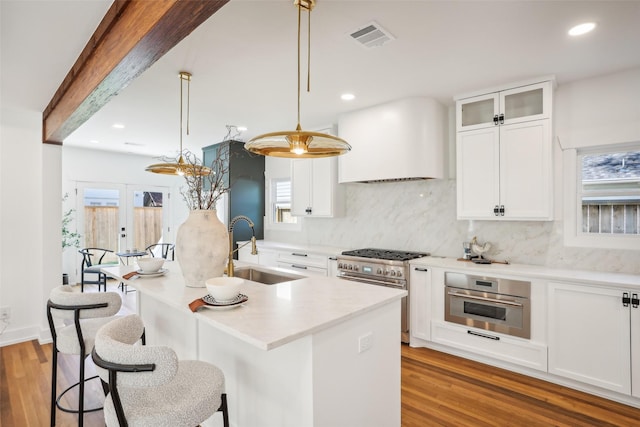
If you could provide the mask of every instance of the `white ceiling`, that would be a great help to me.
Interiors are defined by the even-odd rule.
[[[454,95],[539,76],[555,75],[560,88],[566,82],[640,66],[640,1],[400,1],[318,0],[312,19],[311,93],[304,93],[305,58],[303,62],[303,92],[301,104],[301,123],[304,130],[318,129],[337,122],[339,114],[396,99],[414,96],[431,96],[450,106]],[[297,12],[292,0],[232,0],[124,90],[66,140],[64,145],[155,155],[175,155],[179,145],[179,70],[192,72],[190,135],[183,140],[186,147],[198,153],[201,147],[221,141],[227,133],[226,125],[246,126],[242,140],[263,133],[296,128],[296,52]],[[112,2],[101,0],[70,1],[1,0],[2,107],[42,111]],[[396,38],[385,46],[368,50],[358,45],[347,34],[375,20]],[[569,38],[568,28],[585,20],[599,23],[595,31],[580,38]],[[346,103],[339,98],[344,91],[356,94],[356,99]],[[125,129],[112,129],[113,123],[124,123]]]

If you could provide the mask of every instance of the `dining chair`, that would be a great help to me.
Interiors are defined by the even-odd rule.
[[[175,244],[169,243],[160,243],[156,244],[149,245],[145,250],[153,257],[159,254],[162,258],[174,260],[175,254]]]
[[[106,293],[106,274],[101,272],[101,268],[112,266],[118,263],[114,251],[108,249],[98,248],[84,248],[79,250],[79,252],[83,257],[81,265],[81,291],[84,292],[84,284],[97,284],[99,292],[101,286],[103,286]],[[89,280],[85,278],[85,274],[97,274],[97,280]],[[108,261],[108,254],[113,254],[115,260],[111,262]]]
[[[92,350],[96,333],[100,327],[111,321],[121,308],[122,300],[117,292],[98,292],[86,293],[78,292],[68,285],[61,285],[51,290],[47,304],[47,317],[53,342],[52,349],[52,363],[50,415],[50,425],[54,426],[56,422],[56,407],[62,411],[78,414],[78,425],[82,427],[84,413],[97,411],[103,408],[84,409],[84,399],[85,383],[97,377],[85,378],[85,360]],[[58,353],[74,355],[79,355],[79,369],[78,382],[67,388],[58,395],[57,388]],[[61,400],[66,393],[75,387],[79,388],[78,409],[72,409],[62,406]]]
[[[219,411],[222,413],[224,427],[229,425],[224,373],[218,368],[207,362],[191,360],[179,361],[174,350],[165,346],[138,345],[144,334],[144,325],[140,316],[133,314],[110,321],[98,331],[92,357],[99,375],[108,385],[109,393],[105,399],[104,416],[107,427],[115,426],[192,427],[198,425]]]

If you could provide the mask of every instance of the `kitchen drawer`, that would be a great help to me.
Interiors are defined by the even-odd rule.
[[[325,255],[313,254],[302,251],[290,251],[284,252],[284,251],[279,253],[278,258],[278,262],[281,263],[293,264],[301,266],[314,267],[320,268],[326,270],[328,266],[328,257]]]
[[[307,266],[300,264],[292,263],[278,262],[278,267],[294,271],[299,274],[307,276],[315,276],[313,275],[322,276],[327,276],[327,268],[320,268],[311,266]]]
[[[547,368],[547,347],[527,340],[509,337],[505,335],[457,325],[442,321],[432,321],[432,341],[479,355],[493,358],[546,372]],[[472,334],[472,332],[499,339],[492,339]]]

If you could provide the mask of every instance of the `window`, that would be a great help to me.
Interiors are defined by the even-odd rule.
[[[271,180],[270,207],[270,212],[271,224],[274,228],[299,229],[298,218],[291,215],[291,180],[288,178],[275,178]]]
[[[582,233],[599,234],[625,234],[640,235],[640,151],[634,151],[610,152],[602,154],[579,154],[581,169],[581,206],[582,214],[581,229]]]
[[[576,246],[621,249],[640,249],[640,143],[628,145],[604,146],[591,148],[566,150],[564,154],[565,178],[565,217],[565,243],[570,246]]]

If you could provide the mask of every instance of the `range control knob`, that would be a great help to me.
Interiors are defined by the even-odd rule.
[[[359,269],[358,265],[355,265],[354,267],[354,271],[358,271]]]
[[[348,265],[348,269],[351,270],[353,269],[353,266],[352,265]]]
[[[377,274],[380,275],[382,274],[382,269],[380,268],[377,269]]]
[[[384,275],[388,275],[389,273],[388,269],[387,271],[386,269],[384,272]]]
[[[393,269],[390,273],[391,276],[395,276],[396,274],[396,273]]]
[[[403,273],[402,275],[402,271],[398,271],[397,273],[397,277],[402,277]]]
[[[339,269],[342,269],[343,268],[343,264],[341,263],[339,263],[338,266]]]

